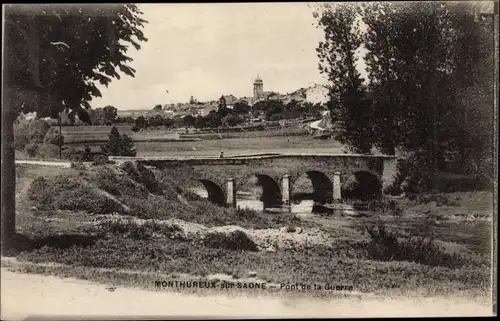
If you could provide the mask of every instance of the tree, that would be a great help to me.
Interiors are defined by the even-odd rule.
[[[136,156],[136,150],[134,149],[134,145],[132,140],[129,136],[125,135],[121,135],[115,126],[113,126],[108,136],[108,140],[107,144],[103,147],[103,151],[108,155],[117,156]]]
[[[369,89],[373,97],[372,102],[373,114],[378,116],[376,121],[372,122],[372,129],[375,137],[374,143],[383,153],[387,154],[394,155],[398,139],[396,127],[397,121],[397,105],[401,103],[398,99],[399,98],[397,75],[395,71],[397,67],[398,60],[395,54],[394,42],[398,36],[396,28],[400,24],[395,22],[399,15],[393,5],[389,3],[380,2],[368,4],[363,6],[361,11],[364,22],[369,30],[365,35],[364,40],[364,44],[368,52],[365,56],[370,82]]]
[[[367,108],[365,115],[371,115],[366,123],[370,125],[374,145],[384,152],[392,154],[396,148],[412,155],[406,171],[413,181],[408,183],[412,190],[427,191],[437,187],[438,172],[449,170],[449,165],[455,163],[462,173],[477,173],[482,163],[487,175],[491,175],[491,164],[492,152],[493,87],[492,83],[494,66],[492,54],[494,50],[492,22],[480,18],[475,4],[460,2],[420,2],[416,3],[372,3],[362,6],[356,19],[361,19],[366,25],[366,32],[361,39],[368,52],[365,57],[369,80],[365,97]],[[333,85],[331,93],[338,92],[338,85],[348,81],[351,74],[341,68],[349,65],[348,55],[342,55],[343,49],[331,44],[342,43],[342,25],[347,21],[335,13],[340,10],[329,8],[317,15],[327,37],[325,43],[319,44],[320,67],[325,68]],[[359,118],[343,106],[340,95],[331,95],[329,103],[332,117],[341,121],[341,137],[349,144],[349,137],[363,137],[355,123],[347,120]],[[356,33],[355,29],[344,28],[346,32]]]
[[[154,106],[153,111],[159,112],[162,111],[162,105],[160,104],[158,104]]]
[[[229,114],[224,117],[221,120],[222,125],[228,127],[232,127],[242,123],[243,121],[241,117],[235,114]]]
[[[103,108],[104,116],[104,122],[102,122],[106,125],[110,125],[116,121],[117,115],[117,108],[107,105],[109,106],[107,106]]]
[[[247,114],[251,111],[251,107],[247,102],[243,100],[244,101],[239,101],[235,103],[233,108],[234,112],[241,115],[242,114]]]
[[[319,27],[323,29],[326,39],[318,45],[317,51],[320,62],[319,66],[320,72],[327,75],[330,83],[329,89],[329,105],[332,109],[331,114],[338,117],[339,125],[338,140],[346,145],[353,151],[359,153],[369,153],[372,145],[372,134],[370,130],[370,119],[371,115],[370,106],[366,98],[366,92],[362,85],[363,81],[360,74],[356,68],[356,51],[360,48],[362,41],[355,7],[351,4],[336,4],[314,13],[319,23]]]
[[[142,116],[137,117],[135,121],[134,125],[132,129],[132,131],[136,132],[142,129],[147,127],[147,123],[145,118],[141,115]]]
[[[219,100],[218,102],[218,106],[217,113],[218,114],[221,119],[229,113],[229,110],[228,110],[225,97],[222,95]]]
[[[190,115],[185,115],[187,116],[183,117],[183,122],[185,127],[194,127],[196,120],[194,116]]]
[[[120,79],[117,69],[130,76],[134,76],[135,70],[126,64],[133,60],[126,56],[127,43],[132,44],[136,49],[140,49],[139,41],[147,41],[140,29],[146,21],[140,18],[141,13],[137,6],[129,4],[124,5],[114,4],[112,5],[32,5],[28,6],[8,5],[4,7],[4,62],[2,124],[3,131],[2,140],[2,249],[6,250],[10,248],[15,231],[15,156],[13,146],[13,124],[17,116],[21,111],[25,113],[36,111],[39,117],[57,117],[62,110],[67,107],[76,111],[80,120],[90,123],[90,119],[85,109],[90,109],[89,101],[94,97],[100,97],[101,93],[95,84],[96,81],[107,86],[113,78]]]
[[[155,116],[148,118],[148,122],[150,127],[159,127],[164,125],[164,120],[162,116],[160,115],[155,115]]]

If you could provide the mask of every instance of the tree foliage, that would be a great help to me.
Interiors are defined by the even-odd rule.
[[[362,153],[369,153],[372,145],[372,137],[370,117],[371,113],[371,106],[367,100],[367,94],[360,74],[356,67],[357,61],[356,53],[362,44],[362,38],[357,17],[357,9],[351,4],[335,4],[335,7],[316,14],[320,27],[325,31],[325,40],[319,44],[317,51],[320,62],[319,66],[320,72],[326,74],[330,85],[329,96],[331,115],[339,124],[338,140],[348,145],[353,152]]]
[[[421,166],[420,185],[429,189],[436,184],[430,183],[438,172],[455,169],[465,173],[478,173],[481,167],[491,174],[493,113],[493,19],[482,17],[475,3],[453,2],[414,2],[409,3],[369,3],[361,6],[349,5],[326,6],[316,12],[320,27],[324,30],[326,40],[319,45],[320,70],[328,75],[331,87],[329,104],[332,109],[333,120],[340,120],[340,140],[349,145],[357,147],[356,138],[364,137],[362,132],[363,124],[372,138],[368,141],[385,153],[392,154],[398,149],[423,160],[409,162]],[[364,56],[368,78],[366,102],[369,107],[357,108],[362,114],[352,114],[341,94],[358,87],[358,77],[352,63],[354,50],[363,47],[367,50]],[[355,90],[353,95],[348,95],[357,106],[362,106]],[[366,31],[360,34],[356,21],[363,21]]]
[[[131,138],[125,134],[121,135],[115,126],[113,126],[109,134],[107,144],[103,147],[103,151],[108,155],[117,156],[136,156],[136,151],[134,147],[134,144]]]
[[[90,121],[84,110],[90,108],[89,101],[101,95],[96,83],[107,86],[113,78],[120,79],[118,71],[133,77],[136,71],[128,65],[133,59],[125,55],[129,45],[133,45],[136,49],[140,49],[140,41],[147,41],[141,29],[146,21],[140,18],[141,13],[136,5],[116,5],[83,6],[67,5],[30,5],[26,7],[15,5],[8,5],[5,9],[5,85],[10,93],[13,106],[17,112],[37,112],[39,117],[56,117],[64,107],[77,110],[81,121]]]
[[[141,29],[146,21],[140,17],[142,12],[133,4],[79,5],[30,4],[28,5],[4,5],[4,33],[2,127],[2,250],[10,249],[15,231],[15,182],[14,121],[19,113],[36,112],[38,117],[47,117],[58,118],[60,112],[66,108],[76,111],[80,120],[87,123],[91,122],[86,110],[90,109],[89,101],[101,95],[96,83],[106,86],[114,79],[121,79],[118,70],[127,75],[134,76],[135,70],[128,64],[133,60],[125,55],[130,45],[140,50],[140,42],[147,41]]]

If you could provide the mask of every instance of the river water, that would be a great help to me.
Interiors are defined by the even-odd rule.
[[[259,211],[263,211],[263,203],[254,197],[250,198],[245,194],[239,194],[238,192],[237,197],[236,206],[240,208],[245,208],[254,210]],[[298,214],[309,214],[312,212],[313,204],[313,200],[303,200],[298,203],[291,204],[291,212]],[[194,188],[190,190],[196,194],[204,198],[208,198],[208,194],[206,190],[202,188]]]

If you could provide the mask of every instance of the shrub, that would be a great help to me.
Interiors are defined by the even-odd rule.
[[[433,266],[444,266],[453,268],[463,265],[463,260],[461,256],[457,254],[450,254],[436,244],[432,238],[428,238],[417,236],[412,236],[408,237],[394,231],[390,231],[386,229],[385,225],[381,224],[377,224],[376,229],[374,225],[370,228],[366,229],[372,241],[368,245],[368,254],[372,259],[386,261],[408,261]]]
[[[173,239],[179,239],[183,237],[181,235],[182,229],[174,225],[160,224],[152,220],[148,220],[141,224],[130,220],[108,220],[110,221],[105,221],[98,224],[97,228],[105,232],[109,232],[115,234],[121,234],[128,238],[139,239],[149,239],[155,235],[159,235]]]
[[[139,198],[142,199],[147,198],[148,194],[149,194],[146,188],[129,177],[128,175],[119,173],[112,169],[107,167],[101,167],[95,174],[92,180],[96,185],[99,188],[113,195],[118,196]]]
[[[28,125],[28,138],[30,142],[35,143],[39,143],[39,144],[44,142],[44,138],[46,134],[50,127],[50,126],[47,122],[47,121],[39,119],[32,119]]]
[[[28,190],[28,199],[34,203],[37,207],[42,209],[49,208],[53,207],[53,194],[50,189],[51,187],[47,181],[44,177],[37,177],[32,181],[29,189]]]
[[[41,177],[34,179],[28,191],[28,199],[37,207],[43,209],[49,209],[82,210],[102,214],[122,211],[122,206],[115,200],[99,192],[89,184],[86,180],[74,175],[68,174],[61,174],[48,179]]]
[[[24,122],[19,122],[14,125],[14,145],[15,149],[21,151],[25,150],[26,144],[27,146],[30,142],[28,135],[28,124]]]
[[[397,172],[395,176],[393,184],[386,189],[386,192],[392,195],[398,195],[403,192],[408,194],[411,193],[421,193],[431,191],[433,187],[433,175],[435,175],[430,159],[425,155],[414,154],[405,159],[399,159],[397,165]]]
[[[93,159],[92,164],[94,166],[104,165],[108,163],[108,157],[107,157],[104,155],[97,154],[99,155],[95,155]]]
[[[98,214],[103,214],[117,212],[122,212],[122,207],[117,202],[104,195],[93,190],[90,186],[86,185],[87,186],[80,186],[67,190],[62,191],[59,195],[54,198],[54,203],[57,209],[76,211],[81,210]]]
[[[38,150],[37,155],[42,158],[58,158],[59,156],[60,147],[52,144],[44,143],[39,146]]]
[[[218,232],[212,232],[206,235],[203,244],[209,247],[225,249],[229,250],[248,251],[258,251],[256,244],[243,232],[239,230],[235,230],[227,234]]]
[[[395,215],[401,215],[403,212],[403,210],[398,202],[394,200],[392,200],[385,198],[379,198],[381,199],[371,200],[368,202],[367,207],[370,211],[380,211],[386,213],[391,213]]]
[[[139,183],[144,185],[151,193],[156,194],[162,194],[163,189],[163,185],[157,181],[154,173],[143,165],[128,161],[121,165],[121,168],[134,180]]]
[[[43,177],[38,177],[33,180],[28,191],[28,199],[33,202],[33,204],[39,208],[50,209],[55,209],[55,197],[64,191],[81,187],[82,181],[70,175],[61,174],[47,179]]]
[[[56,128],[50,128],[44,137],[44,143],[53,145],[60,146],[64,145],[64,136],[62,136]]]
[[[67,147],[69,148],[64,149],[62,153],[63,158],[66,159],[67,159],[73,162],[82,162],[86,161],[85,154],[84,156],[84,151],[77,149],[76,149],[72,147]]]
[[[39,145],[36,143],[28,143],[25,147],[25,153],[26,153],[28,157],[35,157],[38,153]]]

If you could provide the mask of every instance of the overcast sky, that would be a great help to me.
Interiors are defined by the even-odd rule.
[[[135,79],[127,76],[112,82],[108,88],[102,88],[102,98],[93,98],[92,107],[101,107],[109,104],[121,109],[151,109],[156,104],[188,101],[191,95],[200,100],[215,100],[223,94],[233,94],[237,96],[252,96],[252,82],[258,73],[264,82],[264,90],[272,90],[285,93],[317,83],[326,83],[323,77],[318,70],[318,60],[315,50],[318,44],[323,38],[322,30],[316,28],[311,8],[305,3],[272,3],[250,4],[228,3],[224,4],[144,4],[138,5],[144,14],[143,18],[149,22],[144,28],[144,32],[149,41],[143,44],[141,50],[137,51],[132,47],[127,54],[135,60],[130,65],[137,70]]]

